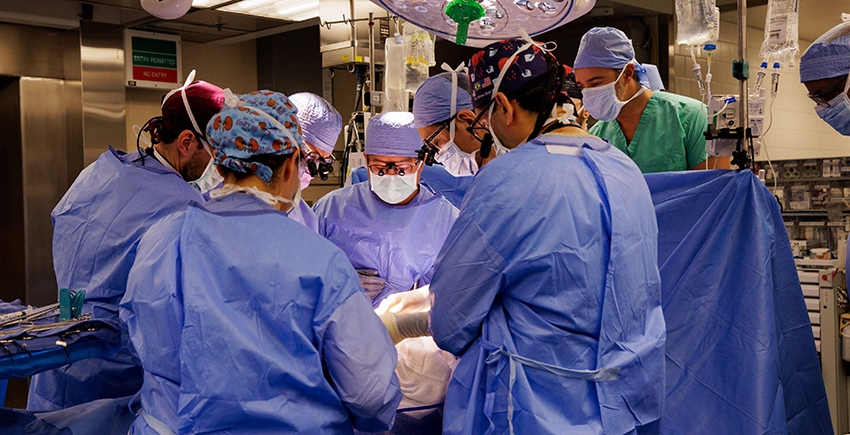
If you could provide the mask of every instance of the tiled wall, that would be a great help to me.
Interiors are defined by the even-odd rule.
[[[202,80],[215,84],[223,88],[229,88],[235,93],[245,93],[257,90],[257,70],[256,41],[252,40],[236,44],[216,46],[187,42],[182,42],[182,57],[184,76],[195,68],[197,80]],[[158,89],[126,88],[126,102],[127,150],[136,150],[136,136],[131,128],[135,125],[142,126],[147,120],[159,114],[161,98],[167,91]]]
[[[800,82],[798,67],[782,64],[780,70],[781,74],[778,93],[772,108],[773,123],[763,142],[772,160],[796,159],[850,156],[850,138],[840,135],[818,117],[814,110],[814,103],[807,98],[807,89]],[[712,94],[738,94],[738,82],[731,77],[732,59],[737,57],[737,27],[735,22],[722,21],[720,37],[716,49],[712,55]],[[669,88],[673,92],[699,99],[699,90],[692,71],[692,62],[685,46],[677,46],[674,58],[674,78]],[[758,55],[764,35],[763,30],[748,27],[748,58],[750,62],[750,90],[753,85],[762,60]],[[706,56],[703,52],[700,62],[704,76],[706,73]],[[769,86],[772,69],[771,63],[763,83]],[[801,55],[811,42],[800,40]],[[764,150],[756,160],[765,160]],[[768,116],[765,126],[771,121]]]

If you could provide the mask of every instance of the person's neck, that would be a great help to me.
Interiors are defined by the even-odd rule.
[[[172,148],[175,148],[162,143],[158,143],[153,146],[154,150],[168,163],[174,171],[180,174],[180,168],[178,168],[178,155],[177,151]]]
[[[274,192],[271,183],[267,184],[258,176],[252,174],[251,176],[245,177],[237,181],[233,180],[225,180],[225,184],[231,184],[240,187],[249,188],[254,188],[262,192],[268,193],[274,196],[283,196],[278,192]],[[285,211],[291,204],[281,202],[277,202],[274,206],[277,210]]]
[[[556,129],[549,133],[551,134],[562,135],[577,136],[593,137],[593,135],[589,134],[586,130],[578,126],[569,125]]]
[[[647,89],[623,107],[616,119],[622,127],[634,131],[639,123],[643,112],[653,94],[651,90]],[[640,86],[631,93],[630,92],[629,98],[641,90]]]

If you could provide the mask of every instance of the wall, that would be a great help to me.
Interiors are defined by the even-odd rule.
[[[321,96],[323,88],[319,30],[318,25],[298,30],[263,38],[257,40],[256,64],[260,66],[258,73],[258,80],[260,88],[277,91],[288,95],[300,92],[310,92]]]
[[[778,160],[850,156],[850,138],[840,135],[818,117],[814,109],[814,104],[807,96],[807,89],[800,82],[798,66],[783,64],[780,69],[779,91],[772,105],[773,123],[763,141],[763,150],[756,160],[765,161],[768,154],[771,160]],[[737,26],[735,22],[722,21],[720,38],[717,49],[712,56],[712,93],[717,94],[738,94],[738,83],[731,76],[731,60],[737,56]],[[675,78],[670,90],[676,93],[700,99],[698,87],[692,71],[689,53],[683,46],[676,46],[674,61]],[[758,55],[764,36],[763,30],[749,27],[747,34],[750,65],[750,89],[752,89],[761,61]],[[799,40],[801,55],[812,41]],[[704,52],[700,61],[705,76],[706,70],[706,57]],[[772,63],[763,82],[770,85]],[[767,126],[771,121],[768,115],[765,121]]]
[[[258,89],[256,40],[227,45],[210,45],[187,42],[182,42],[183,73],[188,74],[192,69],[196,70],[196,80],[203,80],[224,88],[229,88],[235,93],[247,93]],[[134,125],[141,126],[149,119],[160,114],[161,98],[167,93],[159,89],[126,88],[126,150],[133,152],[136,148],[136,135],[132,129]]]

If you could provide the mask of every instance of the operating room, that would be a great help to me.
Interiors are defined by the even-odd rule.
[[[845,269],[850,219],[850,2],[839,0],[0,0],[0,125],[3,131],[5,205],[0,214],[0,434],[631,434],[850,434],[850,299]]]

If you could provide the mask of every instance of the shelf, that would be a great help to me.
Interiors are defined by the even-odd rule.
[[[839,267],[838,260],[834,259],[828,260],[819,260],[807,259],[795,258],[794,260],[797,266],[819,267],[826,268],[835,268]]]
[[[783,211],[782,214],[784,216],[792,216],[790,217],[799,216],[827,216],[827,210],[790,210],[788,211]],[[848,212],[843,212],[846,213]]]
[[[850,181],[850,177],[838,177],[828,178],[817,177],[813,178],[809,178],[787,179],[777,179],[776,181],[779,183],[816,182],[846,181]],[[774,180],[772,179],[766,179],[764,184],[768,185],[772,184]]]

